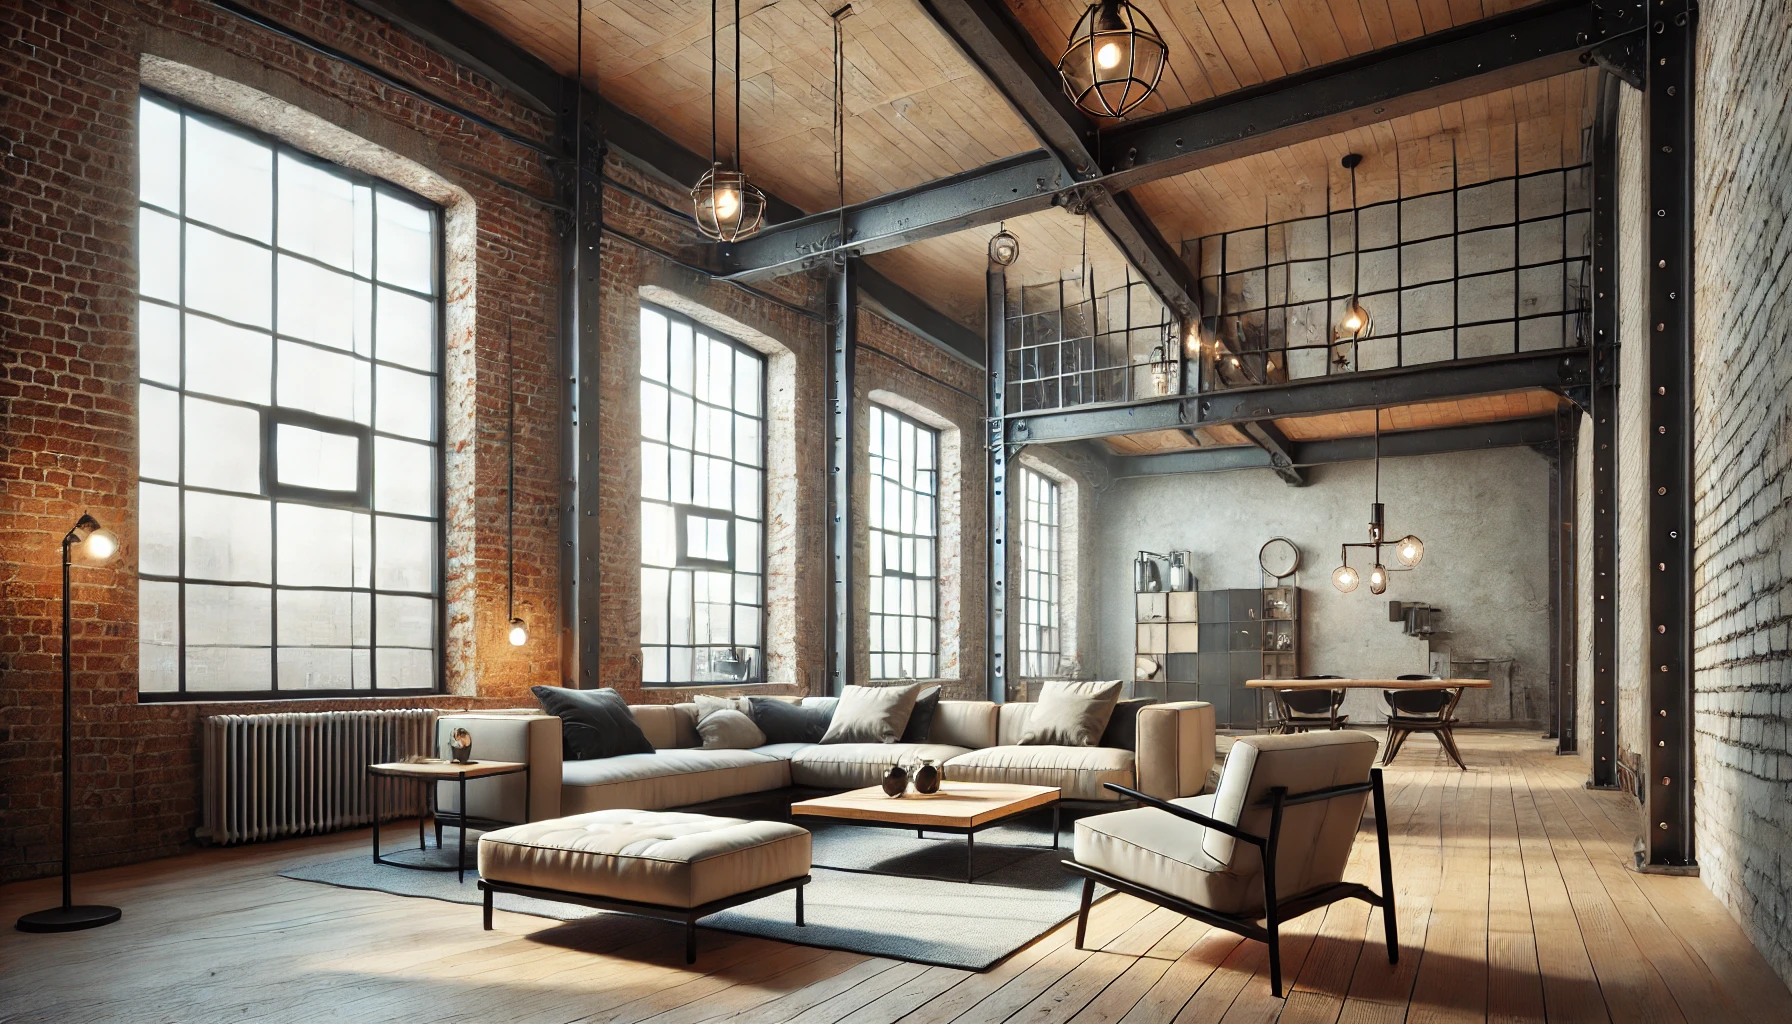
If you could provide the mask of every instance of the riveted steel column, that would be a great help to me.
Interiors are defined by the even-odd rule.
[[[986,323],[987,343],[986,366],[988,376],[987,417],[988,489],[986,493],[988,549],[988,616],[986,668],[986,683],[989,699],[999,704],[1007,700],[1007,600],[1008,562],[1007,557],[1008,511],[1006,482],[1009,454],[1004,417],[1006,385],[1006,291],[1005,268],[991,264],[986,275]]]
[[[831,284],[830,307],[832,326],[829,371],[829,418],[828,562],[831,573],[828,601],[828,686],[830,694],[839,695],[853,681],[854,643],[852,540],[853,430],[858,298],[858,258],[848,257],[837,267]]]
[[[1617,462],[1619,326],[1618,223],[1618,103],[1622,84],[1613,76],[1601,75],[1592,144],[1592,200],[1591,407],[1592,616],[1591,702],[1591,788],[1617,789],[1617,621],[1618,467]]]
[[[562,374],[561,595],[561,669],[563,685],[592,690],[600,687],[598,630],[601,560],[599,505],[600,260],[603,225],[602,168],[607,149],[596,96],[568,81],[561,116],[563,145],[576,157],[564,180],[572,215],[562,239],[562,340],[560,357]]]
[[[1557,411],[1557,500],[1553,540],[1558,550],[1556,587],[1558,626],[1556,733],[1558,754],[1572,754],[1578,751],[1578,704],[1579,608],[1580,598],[1577,517],[1578,513],[1578,473],[1580,410],[1572,405],[1563,405]]]
[[[1644,161],[1647,233],[1645,252],[1646,329],[1651,332],[1648,408],[1648,648],[1644,849],[1638,853],[1640,868],[1683,872],[1696,867],[1693,830],[1691,724],[1692,706],[1692,405],[1693,108],[1695,11],[1689,0],[1661,0],[1648,6]]]

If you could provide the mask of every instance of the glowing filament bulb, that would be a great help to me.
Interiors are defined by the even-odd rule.
[[[514,618],[510,621],[508,634],[509,643],[514,646],[522,646],[527,643],[529,634],[525,623],[519,618]]]
[[[1096,65],[1103,70],[1111,70],[1115,68],[1121,63],[1123,54],[1121,46],[1117,43],[1111,41],[1104,44],[1096,51]]]
[[[730,189],[716,191],[714,199],[714,209],[719,220],[727,220],[733,218],[738,212],[740,208],[740,198],[738,193]]]

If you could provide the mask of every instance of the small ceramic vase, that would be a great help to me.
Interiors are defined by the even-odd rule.
[[[907,788],[909,779],[908,774],[902,766],[893,763],[886,772],[882,781],[882,787],[887,796],[894,798],[903,796]]]
[[[913,778],[914,788],[918,794],[929,795],[938,791],[941,781],[940,772],[931,759],[923,759]]]
[[[472,747],[472,738],[469,732],[463,728],[456,728],[450,736],[450,744],[453,762],[464,764],[470,763]]]

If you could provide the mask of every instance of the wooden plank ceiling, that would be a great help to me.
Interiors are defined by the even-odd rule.
[[[1038,148],[1023,122],[914,0],[853,0],[854,14],[843,22],[846,75],[846,201],[858,202]],[[740,125],[744,169],[765,188],[808,212],[836,206],[833,121],[832,0],[744,0],[741,9],[743,72]],[[585,0],[584,53],[586,79],[622,108],[644,119],[695,153],[710,151],[710,7],[702,0]],[[453,0],[459,6],[566,75],[575,70],[577,0]],[[720,151],[726,161],[734,131],[732,100],[733,5],[720,0],[721,105],[718,112]]]

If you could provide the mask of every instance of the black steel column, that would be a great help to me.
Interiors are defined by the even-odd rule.
[[[829,370],[829,486],[827,507],[828,525],[827,539],[831,581],[828,599],[828,685],[830,694],[839,695],[845,686],[854,682],[854,640],[852,546],[853,427],[858,299],[857,286],[859,259],[847,256],[837,268],[831,284],[830,313],[833,324]]]
[[[1007,557],[1008,513],[1006,482],[1008,455],[1005,421],[1006,363],[1006,291],[1005,268],[991,263],[986,274],[986,314],[988,393],[986,397],[988,470],[986,508],[988,543],[988,611],[986,681],[989,699],[999,704],[1007,700],[1007,599],[1008,561]]]
[[[1646,695],[1645,849],[1639,853],[1639,867],[1673,871],[1695,868],[1691,774],[1692,656],[1692,345],[1693,169],[1692,154],[1695,15],[1690,0],[1667,0],[1649,7],[1644,113],[1646,222],[1646,329],[1651,332],[1649,360],[1648,486],[1649,630]]]
[[[1559,408],[1557,414],[1556,496],[1557,502],[1553,541],[1557,549],[1557,673],[1556,730],[1558,754],[1573,754],[1578,750],[1579,561],[1578,556],[1578,447],[1581,410],[1570,404]]]
[[[564,88],[561,116],[562,145],[576,160],[566,169],[562,187],[573,213],[562,234],[561,430],[562,446],[560,595],[562,682],[583,689],[598,689],[598,619],[601,533],[598,514],[599,442],[600,261],[603,224],[602,168],[606,147],[596,96],[569,80]]]
[[[1591,406],[1592,615],[1591,704],[1591,787],[1617,790],[1617,628],[1618,480],[1617,449],[1619,361],[1618,188],[1618,109],[1621,84],[1614,76],[1601,75],[1592,143],[1592,281],[1590,338],[1592,375]]]
[[[1562,575],[1560,514],[1563,467],[1561,455],[1561,415],[1558,410],[1553,427],[1554,436],[1545,449],[1548,461],[1545,546],[1548,584],[1547,599],[1549,630],[1549,679],[1544,739],[1559,739],[1562,701],[1562,680],[1560,670],[1566,641],[1561,632]]]

